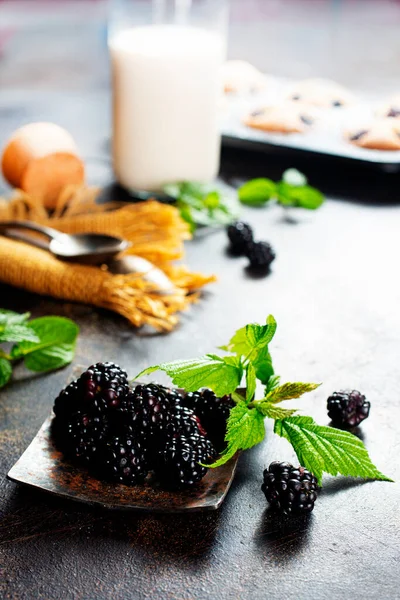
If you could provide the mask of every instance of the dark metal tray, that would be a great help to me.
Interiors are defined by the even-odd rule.
[[[276,88],[271,96],[263,94],[241,97],[227,97],[221,118],[222,143],[227,146],[254,149],[269,152],[295,152],[305,154],[324,156],[356,163],[363,163],[390,172],[400,172],[400,151],[375,150],[357,147],[347,142],[343,137],[343,130],[351,124],[367,121],[372,117],[376,100],[364,100],[350,107],[346,107],[327,109],[316,109],[317,119],[315,127],[308,132],[300,134],[285,134],[263,131],[251,128],[243,124],[243,118],[251,111],[271,101],[276,101]],[[283,86],[284,82],[278,82],[278,87]]]
[[[7,476],[12,481],[30,486],[61,497],[111,509],[125,509],[156,512],[208,511],[218,509],[225,497],[233,480],[238,460],[237,456],[221,467],[209,470],[203,480],[189,489],[176,492],[162,490],[154,480],[146,480],[144,484],[131,487],[120,484],[114,484],[100,481],[91,476],[88,471],[65,460],[62,454],[54,446],[51,435],[52,415],[44,423],[34,439],[21,457],[10,470]]]

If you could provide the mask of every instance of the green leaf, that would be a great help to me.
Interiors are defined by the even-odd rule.
[[[275,375],[271,375],[267,381],[264,383],[266,383],[265,394],[267,396],[269,392],[270,392],[279,386],[280,380],[280,376]]]
[[[253,399],[256,391],[256,373],[254,367],[251,362],[247,364],[246,371],[246,401],[249,402]]]
[[[209,209],[214,209],[218,207],[219,207],[221,200],[221,196],[220,192],[216,191],[212,191],[205,195],[204,200],[204,206],[208,208]]]
[[[295,187],[303,186],[307,186],[307,180],[306,176],[295,168],[290,168],[285,170],[282,176],[282,181],[292,186],[297,186]]]
[[[264,419],[263,415],[257,410],[248,408],[245,402],[241,402],[231,409],[227,424],[227,432],[225,438],[227,444],[227,448],[218,460],[210,466],[214,468],[226,463],[238,450],[244,450],[253,447],[263,440],[265,436]]]
[[[287,409],[279,407],[274,404],[270,402],[263,402],[255,407],[265,417],[271,418],[276,420],[277,419],[284,419],[290,417],[297,412],[297,409]]]
[[[181,216],[190,226],[191,231],[194,232],[198,225],[212,227],[229,224],[237,217],[238,210],[232,203],[229,198],[225,197],[220,190],[211,189],[209,185],[196,182],[180,182],[166,185],[163,190],[171,197],[175,199]]]
[[[249,324],[237,330],[236,332],[227,345],[220,348],[244,356],[248,355],[254,348],[262,348],[269,344],[275,333],[277,326],[276,322],[273,316],[269,315],[266,320],[266,325],[260,325],[255,323]]]
[[[162,370],[170,377],[175,385],[183,388],[187,391],[195,391],[202,387],[207,387],[213,390],[218,397],[233,392],[239,385],[241,381],[243,373],[243,367],[237,357],[226,357],[222,358],[215,355],[207,355],[197,359],[178,360],[150,367],[138,374],[135,378],[151,373],[157,370]]]
[[[324,203],[324,195],[318,190],[310,186],[293,186],[284,182],[280,182],[277,187],[277,193],[278,202],[285,206],[301,207],[312,210],[319,208]]]
[[[254,353],[252,357],[252,363],[255,369],[256,373],[256,377],[260,380],[262,384],[267,384],[267,383],[273,375],[274,371],[272,362],[272,358],[267,345]]]
[[[264,204],[276,195],[276,185],[272,180],[264,178],[257,178],[244,183],[238,190],[238,196],[240,201],[244,204],[255,206],[260,206]]]
[[[322,384],[306,383],[296,382],[294,383],[286,383],[280,386],[276,387],[268,393],[266,397],[266,401],[273,403],[279,403],[283,401],[298,398],[302,396],[303,394],[314,390]]]
[[[20,325],[26,322],[30,318],[30,313],[26,313],[20,314],[13,311],[8,310],[4,309],[0,309],[0,330],[7,325]]]
[[[0,330],[0,342],[22,342],[24,341],[36,343],[39,342],[39,338],[35,333],[29,326],[22,324],[13,324],[7,323],[3,330]]]
[[[277,325],[274,316],[270,315],[267,317],[267,321],[266,325],[251,324],[247,325],[245,329],[246,333],[246,338],[248,342],[251,349],[256,348],[260,349],[268,345],[273,338],[276,331]]]
[[[12,373],[12,366],[9,360],[8,360],[4,358],[0,357],[0,388],[3,387],[7,384],[11,377]]]
[[[13,358],[24,358],[25,366],[32,371],[41,372],[53,370],[69,364],[72,360],[74,356],[76,340],[79,330],[78,326],[71,320],[63,317],[49,316],[51,317],[43,317],[30,321],[28,325],[39,338],[39,342],[34,342],[24,341],[17,344],[12,348],[11,354]]]
[[[380,480],[391,481],[374,466],[362,441],[351,433],[325,426],[318,426],[311,417],[296,416],[275,421],[274,432],[287,439],[291,444],[301,464],[313,473],[321,483],[323,471],[333,475],[341,474],[345,476],[349,476]]]

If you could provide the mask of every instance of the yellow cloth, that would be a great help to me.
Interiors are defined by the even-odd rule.
[[[176,314],[198,298],[196,291],[206,284],[215,280],[215,277],[190,272],[184,265],[176,265],[171,262],[183,257],[183,241],[190,238],[189,230],[176,208],[153,200],[132,204],[119,205],[111,204],[96,204],[97,188],[69,188],[61,196],[55,211],[50,217],[42,205],[18,191],[15,197],[9,201],[0,198],[0,221],[15,219],[31,220],[44,225],[48,225],[66,233],[98,233],[114,235],[130,241],[133,245],[123,254],[133,254],[147,259],[163,270],[178,289],[169,295],[157,293],[157,289],[138,274],[120,275],[111,274],[106,268],[63,262],[46,251],[22,242],[0,237],[0,281],[36,293],[66,300],[80,302],[110,309],[124,316],[136,327],[148,324],[161,331],[170,331],[179,322]]]

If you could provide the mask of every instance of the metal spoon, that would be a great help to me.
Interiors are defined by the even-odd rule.
[[[0,234],[27,242],[38,247],[43,248],[48,250],[61,260],[90,264],[100,264],[108,262],[112,259],[119,253],[127,249],[131,244],[127,241],[113,236],[98,234],[66,234],[52,228],[27,221],[21,221],[13,220],[0,222]],[[21,234],[18,229],[29,230],[43,234],[50,242],[44,242],[38,238],[32,236]]]

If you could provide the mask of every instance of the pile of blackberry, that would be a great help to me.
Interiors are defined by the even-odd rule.
[[[275,258],[275,253],[271,245],[267,242],[263,241],[255,242],[252,229],[246,222],[238,221],[227,227],[227,233],[230,243],[230,251],[235,255],[240,256],[244,255],[249,259],[251,268],[259,270],[268,271],[272,262]]]
[[[142,482],[152,470],[165,487],[176,488],[192,485],[201,480],[207,472],[205,465],[214,461],[217,456],[217,449],[223,449],[227,418],[233,403],[230,397],[217,398],[209,389],[184,395],[160,385],[138,385],[132,389],[128,386],[127,373],[114,363],[97,363],[85,371],[78,379],[67,386],[54,401],[54,413],[53,434],[57,447],[69,458],[85,465],[92,474],[101,479],[132,485]]]

